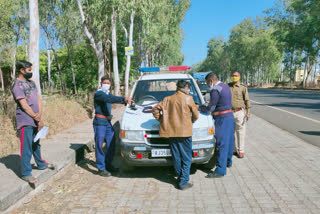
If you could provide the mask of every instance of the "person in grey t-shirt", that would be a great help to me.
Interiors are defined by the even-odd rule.
[[[47,168],[52,169],[56,167],[52,164],[48,164],[41,156],[39,140],[37,142],[33,142],[33,140],[38,131],[43,128],[44,124],[41,119],[42,107],[36,86],[34,82],[30,79],[32,76],[32,63],[25,61],[19,61],[16,66],[18,74],[18,76],[15,80],[13,85],[12,92],[15,100],[17,104],[16,114],[16,118],[17,128],[19,132],[21,145],[20,151],[21,159],[21,169],[22,179],[30,183],[36,183],[37,179],[31,175],[32,168],[30,162],[32,156],[33,154],[38,169],[42,170]]]

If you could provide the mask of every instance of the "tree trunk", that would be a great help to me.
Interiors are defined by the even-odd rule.
[[[94,36],[88,29],[86,25],[86,21],[82,7],[81,2],[81,0],[77,0],[78,7],[80,12],[81,19],[81,23],[83,27],[84,32],[89,40],[90,42],[90,44],[93,49],[94,50],[98,60],[98,87],[101,79],[101,78],[104,74],[104,63],[103,48],[102,41],[100,38],[97,44],[94,37]]]
[[[294,82],[295,74],[296,70],[294,66],[293,60],[293,56],[295,51],[294,48],[291,52],[290,65],[291,70],[290,73],[290,85],[292,88],[292,82]]]
[[[73,94],[77,94],[77,90],[75,77],[75,73],[73,65],[72,57],[70,53],[71,52],[70,49],[69,45],[67,45],[68,59],[69,59],[72,73],[73,84],[74,88],[73,90]]]
[[[39,67],[39,21],[38,4],[38,0],[29,0],[30,22],[30,33],[29,38],[30,42],[29,57],[29,61],[33,64],[32,68],[33,72],[33,76],[32,78],[37,86],[38,92],[41,98],[41,93]]]
[[[45,43],[47,51],[48,68],[48,87],[50,92],[52,92],[52,86],[51,71],[51,66],[53,58],[52,60],[51,58],[51,52],[49,47],[49,43],[48,38],[46,33],[45,35]]]
[[[110,79],[111,77],[111,69],[110,52],[110,43],[108,31],[109,31],[109,27],[110,26],[106,25],[104,35],[105,33],[105,39],[104,37],[105,42],[104,53],[104,64],[105,62],[104,67],[105,71],[104,74],[109,76]]]
[[[310,86],[310,84],[308,84],[308,80],[310,75],[312,71],[313,65],[311,65],[310,61],[309,63],[307,73],[305,83],[306,81],[305,86],[306,87]]]
[[[318,59],[316,59],[316,61],[314,65],[314,66],[313,81],[315,87],[317,84],[316,76],[317,72],[317,69]]]
[[[112,45],[113,63],[114,83],[114,94],[117,96],[119,96],[120,92],[120,84],[118,66],[117,50],[117,46],[116,29],[116,15],[114,10],[113,9],[112,18]]]
[[[247,71],[246,76],[246,84],[248,87],[249,79],[249,71]]]
[[[303,88],[306,88],[307,76],[308,65],[308,61],[309,57],[307,53],[307,55],[304,69],[303,82]]]
[[[127,98],[129,91],[129,79],[130,73],[131,59],[131,55],[127,55],[127,59],[125,73],[125,95]],[[130,22],[129,39],[129,47],[132,47],[133,33],[134,17],[135,11],[133,10],[130,17]]]
[[[14,45],[13,52],[13,61],[12,70],[11,79],[14,80],[16,75],[16,54],[17,50],[18,42],[20,38],[20,24],[19,24],[17,33]]]
[[[96,54],[98,61],[98,88],[99,86],[101,78],[104,76],[104,62],[103,45],[102,40],[99,40],[97,44],[97,50]]]
[[[4,91],[4,84],[3,73],[1,67],[0,68],[0,76],[1,86],[1,90]]]
[[[110,41],[107,42],[106,50],[106,54],[105,59],[107,62],[107,73],[110,79],[111,77],[111,61],[110,46]]]
[[[13,50],[13,60],[12,64],[13,62],[12,66],[12,70],[11,79],[14,80],[15,79],[16,71],[16,51],[17,47],[16,44]]]
[[[258,68],[257,82],[257,86],[260,87],[260,64]]]
[[[149,59],[148,50],[145,50],[145,67],[149,67]]]
[[[29,53],[28,48],[29,50],[27,42],[25,42],[25,55],[27,60],[29,57]]]
[[[57,68],[59,74],[60,84],[60,93],[65,94],[65,91],[62,78],[61,66],[60,65],[57,54],[55,49],[53,49],[55,59]]]
[[[260,87],[263,87],[264,86],[265,72],[266,71],[262,71],[262,78]]]

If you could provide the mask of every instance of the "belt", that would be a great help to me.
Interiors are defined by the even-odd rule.
[[[238,112],[242,110],[242,108],[236,108],[238,109],[234,109],[233,112]]]
[[[230,108],[229,110],[219,111],[221,112],[215,112],[211,114],[214,116],[215,116],[227,113],[232,112],[232,111]]]
[[[112,115],[108,116],[103,115],[99,114],[95,114],[95,116],[101,118],[105,119],[110,120],[112,119]]]

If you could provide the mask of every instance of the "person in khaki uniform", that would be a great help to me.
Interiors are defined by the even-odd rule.
[[[240,83],[240,74],[238,71],[234,71],[236,72],[233,72],[231,78],[232,82],[228,84],[231,90],[232,98],[232,110],[234,114],[235,122],[235,132],[234,136],[235,138],[234,143],[234,147],[237,154],[239,158],[243,158],[244,156],[244,147],[245,141],[244,143],[245,135],[245,125],[246,121],[248,121],[250,117],[250,108],[251,108],[247,87],[241,84]]]
[[[184,190],[193,186],[189,183],[189,179],[192,157],[192,124],[199,118],[199,113],[195,104],[192,96],[189,95],[190,89],[190,83],[184,80],[179,80],[177,83],[177,89],[175,94],[171,96],[165,97],[163,101],[153,107],[152,112],[155,118],[160,122],[159,129],[160,137],[164,137],[169,138],[170,148],[174,165],[175,172],[178,178],[178,185],[179,189]]]

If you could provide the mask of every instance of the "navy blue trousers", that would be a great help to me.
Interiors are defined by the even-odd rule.
[[[115,146],[114,131],[113,127],[110,122],[106,125],[93,125],[95,136],[95,152],[97,168],[100,170],[104,170],[106,169],[108,170],[111,166],[111,165],[115,151]],[[102,148],[104,141],[106,144],[106,153],[105,153]]]
[[[231,117],[224,117],[215,119],[215,125],[216,147],[217,145],[216,154],[217,159],[216,163],[216,167],[215,172],[222,175],[226,175],[226,167],[232,165],[233,148],[234,144],[234,116],[229,116]]]
[[[23,126],[19,131],[21,147],[20,146],[21,164],[21,172],[22,176],[29,176],[31,175],[32,167],[30,162],[32,157],[33,156],[38,168],[43,169],[47,167],[47,165],[46,161],[42,159],[40,149],[41,148],[39,139],[37,142],[33,142],[33,140],[36,135],[38,131],[38,127],[27,126]]]
[[[172,157],[174,165],[175,172],[178,177],[178,184],[180,188],[186,185],[189,181],[189,177],[192,159],[192,137],[177,137],[173,138],[169,138],[170,143],[170,147],[172,155]]]

